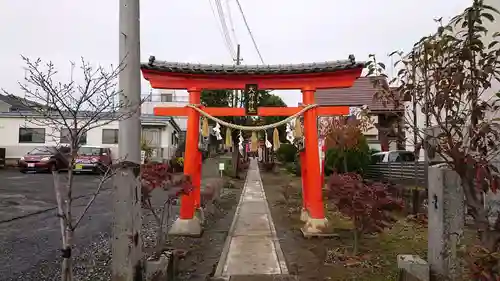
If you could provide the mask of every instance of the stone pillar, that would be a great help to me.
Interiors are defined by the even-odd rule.
[[[457,247],[463,235],[465,208],[465,204],[464,195],[459,176],[453,171],[447,169],[436,167],[429,167],[428,176],[429,181],[428,194],[428,262],[430,266],[431,274],[449,277],[449,280],[455,280],[460,276],[461,270],[460,264],[457,255]]]
[[[195,215],[196,206],[200,201],[200,187],[199,182],[201,170],[200,165],[201,159],[199,149],[200,117],[198,112],[194,109],[189,109],[188,118],[184,162],[184,174],[190,176],[195,189],[188,195],[183,195],[181,201],[180,216],[172,225],[169,233],[173,235],[198,236],[202,233],[200,220]],[[200,104],[201,94],[201,89],[188,89],[189,95],[189,104]]]

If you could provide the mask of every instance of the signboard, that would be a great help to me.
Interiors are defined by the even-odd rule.
[[[220,177],[223,177],[223,172],[225,168],[225,164],[223,163],[219,163],[219,167]]]
[[[257,111],[258,105],[258,85],[254,84],[247,84],[245,87],[244,95],[245,99],[245,105],[246,115],[257,115],[258,113],[258,109]]]
[[[146,153],[144,150],[141,150],[141,164],[144,164],[145,163]]]

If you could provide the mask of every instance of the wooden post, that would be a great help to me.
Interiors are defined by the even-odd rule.
[[[307,189],[307,205],[310,218],[303,229],[303,232],[308,234],[321,233],[326,226],[326,221],[323,202],[320,167],[320,161],[318,145],[317,113],[315,108],[314,108],[304,112],[305,153],[307,169],[307,184],[305,188]],[[315,104],[315,88],[303,88],[302,91],[304,105]]]
[[[307,204],[308,202],[307,190],[306,186],[308,181],[307,178],[307,168],[305,152],[301,151],[299,154],[301,166],[302,189],[302,194],[303,206],[301,212],[300,218],[303,222],[307,222],[309,219],[309,213]]]
[[[201,151],[197,153],[197,158],[195,162],[196,163],[198,164],[198,168],[197,172],[194,173],[193,184],[197,188],[192,192],[195,194],[193,194],[195,202],[195,209],[196,209],[200,208],[201,204],[201,182],[202,162],[202,153]]]
[[[195,209],[200,200],[200,187],[199,182],[201,178],[200,175],[201,170],[200,165],[201,159],[199,149],[200,117],[198,112],[194,109],[190,108],[188,114],[188,119],[185,151],[184,174],[190,176],[195,189],[188,195],[183,195],[181,199],[180,217],[175,221],[171,228],[169,233],[174,235],[197,236],[201,234],[201,225],[199,220],[195,215]],[[201,94],[201,90],[196,88],[188,89],[189,95],[189,104],[200,104]]]

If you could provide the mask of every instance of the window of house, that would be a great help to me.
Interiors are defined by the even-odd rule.
[[[19,128],[19,143],[45,143],[45,129],[43,128]]]
[[[177,134],[177,132],[173,132],[171,135],[171,144],[173,145],[177,145],[179,140]]]
[[[173,95],[171,94],[161,94],[161,102],[172,102],[173,100]]]
[[[102,143],[105,144],[118,144],[118,134],[119,130],[117,129],[103,129],[102,132]]]
[[[71,141],[70,129],[64,128],[60,130],[60,143],[69,144]],[[87,134],[88,133],[84,132],[80,135],[79,140],[79,144],[86,144],[87,142]]]

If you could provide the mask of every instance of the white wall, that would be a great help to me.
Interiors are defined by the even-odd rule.
[[[144,102],[141,107],[141,113],[144,114],[148,114],[152,115],[155,113],[153,112],[155,107],[182,107],[186,106],[187,102],[163,102],[152,100],[154,101],[148,102]],[[187,126],[187,117],[185,116],[173,116],[173,118],[181,130],[186,130]]]
[[[57,145],[60,141],[59,137],[60,133],[58,130],[45,126],[38,126],[33,124],[21,117],[4,117],[0,116],[0,143],[0,147],[6,148],[6,158],[16,159],[21,157],[36,147],[53,146]],[[118,144],[102,144],[102,129],[118,129],[118,121],[113,121],[113,122],[91,130],[87,132],[87,141],[86,145],[107,147],[111,148],[113,156],[117,155]],[[19,128],[45,128],[46,130],[45,143],[19,143]],[[167,159],[175,153],[176,146],[171,143],[171,136],[175,129],[170,123],[165,122],[157,123],[164,126],[161,132],[161,146],[164,151],[162,157]]]
[[[414,150],[413,131],[411,128],[413,125],[413,107],[412,102],[406,102],[406,116],[405,120],[410,123],[407,132],[406,149],[412,151]],[[495,18],[495,22],[490,22],[487,20],[484,21],[484,25],[488,30],[488,34],[483,37],[483,43],[487,46],[492,40],[492,35],[497,32],[500,32],[500,15],[492,13]],[[500,82],[494,79],[490,82],[492,83],[492,87],[484,92],[481,97],[481,99],[486,100],[490,99],[494,94],[500,91]],[[425,120],[426,116],[422,113],[422,109],[418,104],[416,109],[417,113],[417,127],[422,131],[425,127]],[[500,1],[496,0],[484,0],[484,5],[489,5],[497,9],[500,9]],[[496,112],[492,112],[486,115],[488,119],[498,117],[500,113]],[[454,31],[458,32],[465,31],[461,27],[461,25],[453,25]],[[423,148],[420,152],[420,159],[423,159],[424,155]],[[430,123],[431,128],[435,123],[431,118]],[[500,46],[498,44],[493,48],[497,48]],[[443,115],[445,114],[443,111]]]

